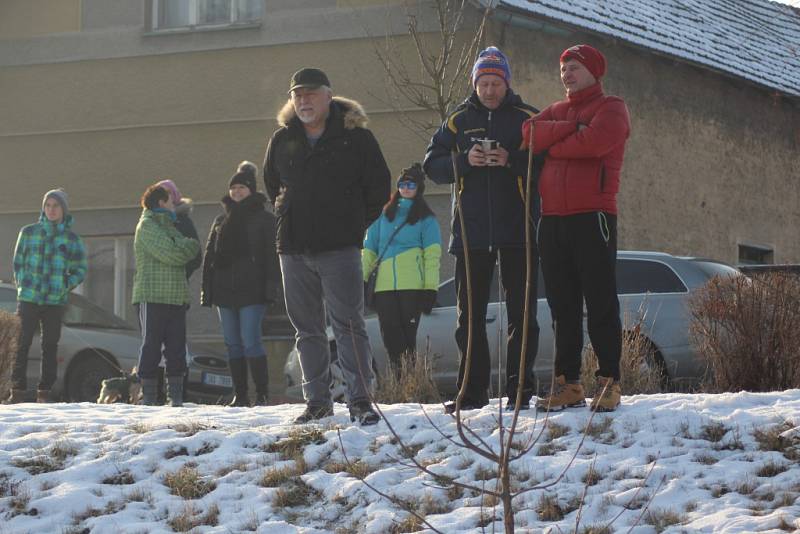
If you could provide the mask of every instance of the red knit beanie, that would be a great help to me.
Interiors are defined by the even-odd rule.
[[[595,78],[599,80],[606,73],[606,59],[600,51],[586,44],[579,44],[566,49],[560,56],[560,62],[563,63],[568,60],[573,59],[584,65]]]

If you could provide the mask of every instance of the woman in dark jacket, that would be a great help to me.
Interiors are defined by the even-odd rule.
[[[246,161],[241,163],[229,184],[229,193],[221,200],[225,212],[214,220],[208,237],[203,264],[201,304],[205,306],[217,306],[228,354],[228,362],[236,394],[229,406],[249,406],[248,391],[248,364],[256,390],[255,405],[266,405],[268,376],[266,354],[262,341],[262,321],[267,304],[274,300],[280,277],[275,245],[275,227],[274,216],[265,210],[266,196],[256,191],[256,166]]]

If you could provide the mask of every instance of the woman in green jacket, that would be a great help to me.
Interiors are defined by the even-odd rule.
[[[441,251],[441,237],[438,223],[432,210],[424,199],[425,175],[420,164],[416,163],[411,167],[403,170],[397,182],[397,186],[381,215],[368,229],[362,254],[362,264],[365,281],[374,267],[378,269],[375,291],[374,307],[378,314],[383,341],[392,364],[397,370],[403,353],[415,354],[417,331],[421,313],[429,313],[435,303],[438,288]]]

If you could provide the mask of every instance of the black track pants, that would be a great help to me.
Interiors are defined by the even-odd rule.
[[[469,255],[472,292],[472,354],[468,384],[465,399],[474,404],[485,404],[488,399],[488,389],[491,370],[490,353],[486,328],[498,327],[495,324],[486,325],[488,303],[491,299],[491,283],[495,264],[498,258],[507,314],[506,365],[506,394],[514,399],[517,389],[524,320],[524,303],[526,280],[525,248],[502,248],[494,251],[471,251]],[[538,252],[534,247],[532,254],[532,282],[530,302],[525,372],[524,401],[532,395],[533,381],[532,371],[538,348],[539,328],[536,319],[537,304]],[[455,336],[461,355],[459,370],[459,388],[464,379],[468,332],[470,319],[467,308],[467,289],[464,253],[458,253],[456,257],[456,287],[458,298],[458,324]]]
[[[583,345],[583,304],[585,299],[589,337],[599,361],[598,375],[619,379],[619,364],[621,353],[621,325],[616,287],[616,267],[617,235],[616,216],[600,212],[593,212],[566,216],[543,216],[539,225],[538,240],[547,299],[553,315],[556,342],[555,375],[565,375],[567,380],[579,380]]]

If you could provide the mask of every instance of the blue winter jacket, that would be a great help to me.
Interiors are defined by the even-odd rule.
[[[398,290],[438,290],[441,252],[441,240],[438,222],[433,216],[428,216],[412,225],[407,224],[389,241],[396,228],[405,221],[414,200],[401,198],[393,221],[389,221],[383,213],[368,229],[362,254],[362,264],[365,281],[374,267],[379,255],[386,249],[380,264],[376,284],[376,292]]]

